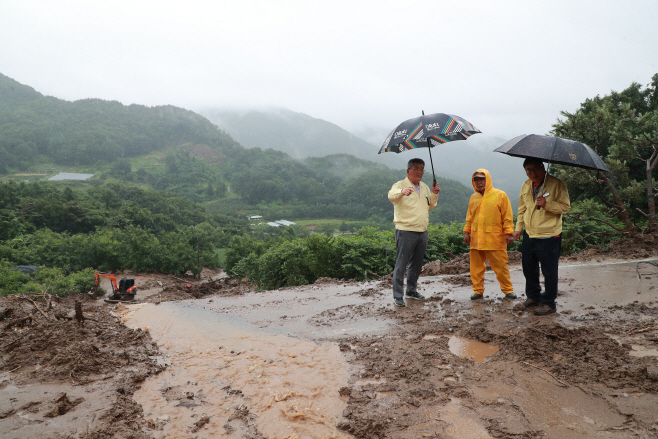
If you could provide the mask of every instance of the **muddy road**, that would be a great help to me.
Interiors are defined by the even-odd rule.
[[[73,316],[74,297],[48,307],[44,301],[12,298],[0,300],[5,325],[0,336],[0,433],[2,437],[267,438],[355,437],[364,438],[658,438],[658,265],[654,245],[634,254],[589,252],[562,263],[557,314],[538,318],[517,306],[524,300],[503,300],[492,272],[486,273],[485,300],[470,302],[470,279],[463,272],[467,259],[429,266],[420,280],[424,302],[412,302],[404,309],[392,307],[389,279],[366,283],[321,279],[315,285],[262,292],[209,272],[203,282],[153,275],[137,277],[140,304],[112,306],[89,298],[83,304],[85,320],[79,324]],[[522,292],[523,278],[519,265],[510,266],[517,294]]]

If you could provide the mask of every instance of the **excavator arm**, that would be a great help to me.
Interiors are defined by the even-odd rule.
[[[112,286],[114,292],[118,291],[118,288],[116,278],[113,274],[102,272],[95,271],[95,286],[98,287],[100,286],[100,277],[102,277],[110,279]]]
[[[112,295],[109,297],[113,300],[126,299],[133,299],[137,292],[137,289],[135,285],[134,279],[128,278],[124,278],[117,284],[116,276],[110,273],[95,271],[95,286],[100,287],[100,279],[101,277],[109,279],[112,285]]]

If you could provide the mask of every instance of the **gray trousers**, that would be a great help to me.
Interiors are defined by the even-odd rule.
[[[428,238],[428,232],[415,232],[395,229],[395,237],[397,256],[396,263],[393,275],[393,292],[394,298],[402,299],[404,295],[403,283],[405,271],[408,264],[407,281],[406,289],[407,293],[417,293],[417,280],[423,265],[424,257],[427,246]]]

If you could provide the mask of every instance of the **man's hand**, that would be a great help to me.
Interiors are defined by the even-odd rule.
[[[521,231],[515,231],[513,235],[513,237],[515,241],[519,241],[521,237]]]
[[[536,200],[536,205],[540,207],[545,208],[546,204],[546,198],[542,196],[538,196]]]
[[[416,191],[413,188],[407,187],[401,190],[402,195],[407,196],[411,195],[411,194]]]
[[[432,187],[432,191],[434,194],[438,194],[440,191],[441,190],[439,184],[437,183]]]
[[[506,234],[505,236],[506,244],[509,245],[513,243],[515,239],[515,235],[510,234]]]
[[[470,233],[466,232],[464,234],[464,243],[466,244],[470,244],[471,238],[471,237]]]

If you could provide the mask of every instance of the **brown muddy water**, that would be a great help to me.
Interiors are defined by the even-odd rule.
[[[345,346],[344,340],[372,339],[373,356],[396,331],[400,331],[406,315],[430,315],[445,327],[476,323],[480,318],[489,317],[489,328],[503,328],[513,334],[537,322],[557,322],[568,327],[602,319],[610,306],[658,302],[657,273],[650,268],[640,268],[644,279],[637,279],[636,262],[618,261],[606,264],[561,265],[558,314],[540,319],[523,310],[514,315],[521,325],[514,328],[509,314],[491,312],[491,305],[498,304],[505,313],[522,301],[523,275],[519,267],[512,267],[511,276],[520,300],[503,300],[493,272],[486,272],[484,301],[470,302],[470,284],[451,276],[432,276],[420,278],[420,292],[428,297],[428,302],[415,302],[400,310],[392,307],[390,288],[379,288],[379,282],[316,285],[225,297],[212,296],[194,301],[130,306],[120,312],[129,326],[146,329],[165,352],[166,371],[145,381],[134,399],[143,406],[146,420],[166,438],[189,437],[196,423],[208,417],[209,421],[198,437],[243,437],[256,431],[268,438],[352,437],[345,431],[336,428],[345,414],[348,395],[340,390],[347,387],[377,403],[385,417],[387,404],[399,400],[400,390],[383,376],[367,374],[361,366],[351,362],[360,346]],[[473,439],[497,437],[606,438],[637,437],[625,425],[622,404],[635,401],[640,410],[651,412],[646,404],[637,402],[652,395],[631,396],[627,401],[606,399],[576,386],[560,387],[546,372],[513,362],[496,360],[501,354],[498,346],[450,334],[446,344],[451,354],[473,364],[468,373],[455,366],[440,364],[441,381],[451,386],[468,387],[467,393],[451,393],[448,401],[431,407],[421,406],[422,415],[409,416],[394,437],[434,437]],[[656,356],[655,346],[636,343],[630,356]],[[429,343],[446,343],[447,334],[421,333],[420,340]],[[638,327],[650,326],[655,320],[648,316],[639,316]],[[565,361],[558,353],[550,358],[557,362]],[[397,422],[393,412],[385,423]],[[489,420],[501,418],[493,426]],[[360,437],[371,437],[360,431]]]
[[[161,427],[167,438],[187,437],[193,424],[204,416],[210,417],[209,427],[202,437],[243,437],[252,422],[265,437],[349,437],[335,430],[337,419],[341,414],[346,400],[339,395],[339,389],[348,383],[348,366],[337,345],[330,343],[319,343],[265,331],[229,314],[219,314],[186,304],[165,303],[160,305],[149,304],[142,306],[126,319],[128,326],[146,328],[166,353],[167,370],[155,378],[149,379],[135,394],[134,399],[143,406],[146,418]],[[236,416],[236,407],[248,407],[250,416]]]
[[[499,351],[498,346],[492,346],[488,344],[471,340],[455,336],[450,337],[448,345],[451,353],[455,354],[461,358],[470,359],[477,363],[485,361],[485,359]]]

